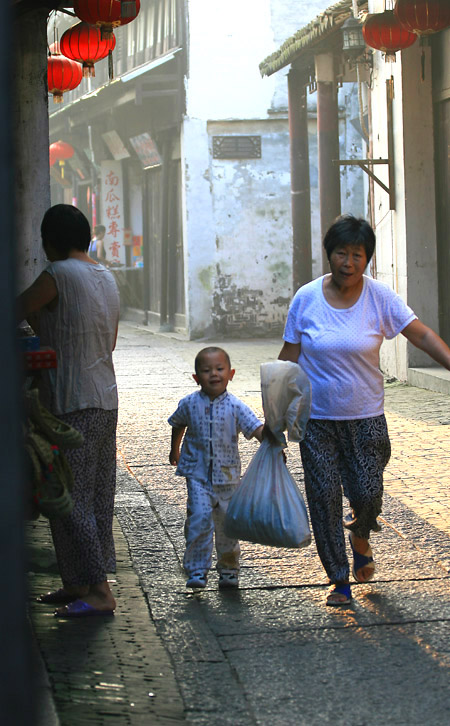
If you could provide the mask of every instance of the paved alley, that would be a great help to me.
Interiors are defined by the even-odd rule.
[[[375,580],[366,585],[354,584],[352,604],[343,608],[326,608],[324,602],[327,585],[314,545],[299,551],[276,549],[242,542],[241,588],[237,592],[218,592],[216,574],[211,570],[207,590],[194,594],[186,591],[181,564],[184,548],[185,483],[169,464],[170,428],[166,422],[180,398],[196,388],[191,376],[196,351],[215,342],[188,341],[176,335],[159,335],[140,325],[121,322],[115,359],[120,399],[118,443],[118,483],[115,526],[119,568],[113,586],[117,601],[116,617],[85,622],[55,620],[50,608],[31,602],[31,622],[47,673],[55,725],[122,724],[157,726],[186,723],[196,726],[362,726],[369,724],[404,726],[443,726],[450,723],[450,452],[449,447],[450,397],[393,382],[386,386],[386,411],[392,442],[392,457],[386,472],[382,532],[371,539],[377,568]],[[262,415],[259,376],[259,363],[277,358],[281,343],[278,339],[214,341],[227,349],[237,373],[229,389]],[[30,525],[30,593],[33,597],[59,583],[47,522],[41,519]],[[288,457],[289,470],[302,486],[299,446],[290,443]],[[259,444],[241,437],[240,449],[244,469]]]

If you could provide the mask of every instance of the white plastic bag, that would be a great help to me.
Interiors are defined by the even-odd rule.
[[[284,431],[288,431],[289,440],[298,442],[303,438],[310,413],[311,393],[309,380],[298,364],[287,361],[275,361],[261,365],[261,389],[266,423],[279,443],[275,444],[265,439],[254,456],[229,504],[225,521],[225,532],[230,537],[267,545],[290,548],[300,548],[310,544],[311,538],[305,504],[302,495],[288,470],[283,453],[286,443]]]
[[[302,495],[288,470],[284,459],[282,446],[271,444],[266,438],[261,444],[249,465],[238,488],[233,495],[228,506],[225,522],[225,532],[228,537],[276,547],[295,548],[305,547],[310,544],[311,539],[306,509]]]
[[[311,388],[309,380],[299,365],[293,362],[278,360],[261,364],[260,368],[262,399],[266,424],[280,443],[286,443],[283,432],[287,429],[289,441],[299,442],[303,439],[310,414],[311,404]]]

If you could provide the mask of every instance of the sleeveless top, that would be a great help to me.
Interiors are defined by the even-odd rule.
[[[54,414],[62,414],[89,408],[112,410],[118,408],[118,397],[112,355],[119,315],[119,297],[114,277],[104,266],[70,258],[52,263],[45,270],[54,278],[58,291],[58,301],[54,310],[42,309],[40,317],[40,330],[41,346],[48,346],[56,350],[57,368],[43,371],[40,391],[42,404]]]

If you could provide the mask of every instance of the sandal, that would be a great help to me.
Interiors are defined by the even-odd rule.
[[[342,583],[340,584],[333,584],[331,585],[327,596],[326,603],[327,606],[339,606],[349,604],[352,598],[350,584],[346,583]],[[334,600],[330,599],[335,595],[340,595],[344,597],[339,600]]]
[[[114,616],[114,610],[112,609],[104,610],[98,609],[80,599],[76,599],[76,600],[68,604],[62,608],[55,611],[54,616],[62,618],[78,618],[90,616]]]
[[[364,555],[357,552],[354,548],[352,542],[351,535],[349,535],[349,540],[353,555],[353,563],[352,574],[356,581],[361,583],[365,583],[371,580],[375,573],[375,565],[371,548],[369,545]],[[357,575],[358,571],[364,567],[368,567],[372,570],[368,577],[362,579]]]

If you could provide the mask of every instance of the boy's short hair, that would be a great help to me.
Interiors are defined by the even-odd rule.
[[[106,231],[106,227],[103,225],[99,224],[94,227],[94,233],[95,235],[105,233]]]
[[[208,347],[204,348],[197,353],[194,363],[195,373],[198,374],[198,369],[202,358],[204,354],[215,353],[221,353],[224,355],[229,366],[231,369],[231,362],[229,354],[223,349],[219,347],[213,346]]]

